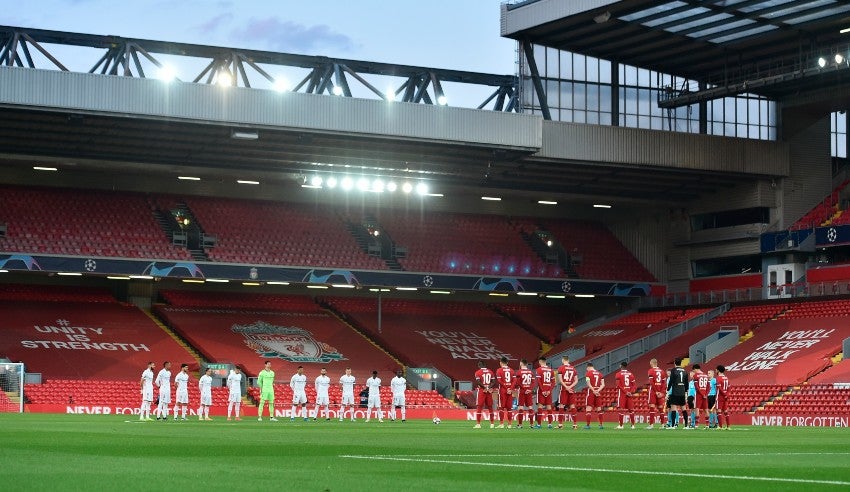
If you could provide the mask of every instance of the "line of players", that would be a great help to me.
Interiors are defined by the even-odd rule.
[[[544,420],[549,428],[563,428],[566,422],[572,422],[572,429],[578,429],[577,415],[581,406],[585,411],[585,429],[591,429],[592,413],[596,412],[599,429],[603,428],[604,403],[602,393],[605,387],[604,375],[588,363],[585,376],[586,388],[582,391],[575,391],[579,381],[577,371],[570,363],[569,357],[564,356],[560,367],[556,370],[550,367],[544,357],[539,358],[536,370],[532,371],[527,360],[521,360],[517,371],[510,367],[507,358],[501,358],[499,367],[494,374],[481,360],[475,375],[477,394],[475,428],[481,428],[482,413],[486,408],[490,416],[490,428],[512,428],[515,416],[518,428],[522,428],[525,420],[534,428],[541,428]],[[651,359],[648,374],[648,430],[658,423],[665,428],[677,428],[678,414],[682,413],[686,429],[697,426],[701,414],[705,416],[707,429],[716,417],[719,421],[715,428],[729,428],[727,404],[730,384],[723,366],[716,366],[717,374],[703,372],[698,364],[692,365],[692,371],[689,375],[682,366],[682,359],[676,359],[674,369],[668,372],[660,368],[656,359]],[[617,388],[618,429],[623,429],[626,417],[635,429],[635,401],[637,389],[637,379],[624,361],[615,376]],[[497,410],[499,415],[499,425],[495,426],[494,394],[498,394]],[[553,400],[556,384],[561,387],[557,402]],[[688,408],[693,410],[692,424],[688,425]],[[690,386],[694,399],[686,398]],[[512,408],[516,398],[516,411]]]
[[[152,421],[150,413],[154,400],[154,386],[158,387],[159,391],[155,414],[156,420],[167,420],[171,401],[171,363],[166,361],[154,379],[155,363],[149,362],[141,377],[140,390],[142,397],[140,421]],[[274,388],[275,374],[271,367],[271,361],[266,361],[258,375],[257,382],[261,393],[258,411],[258,420],[262,421],[263,408],[267,402],[269,421],[277,421],[274,412],[275,392]],[[298,366],[297,371],[290,379],[289,385],[293,392],[291,422],[297,417],[309,420],[306,391],[307,379],[303,366]],[[227,420],[241,420],[242,380],[243,376],[239,367],[235,367],[227,377],[226,385],[229,390]],[[330,381],[326,368],[322,368],[314,383],[316,398],[313,416],[314,422],[320,415],[330,421],[329,398]],[[339,420],[343,421],[348,408],[351,421],[355,421],[354,411],[356,407],[354,393],[356,380],[349,366],[339,380],[342,391],[342,397],[339,409]],[[393,421],[397,420],[399,409],[402,423],[406,421],[406,409],[405,394],[407,382],[399,369],[390,384],[393,397],[388,417]],[[188,364],[183,364],[174,379],[176,390],[176,402],[173,409],[173,419],[178,420],[178,411],[182,409],[181,419],[185,421],[189,402],[188,385],[189,381]],[[369,423],[373,408],[379,422],[383,422],[380,397],[381,380],[374,370],[366,382],[368,393],[366,421]],[[209,416],[209,409],[212,405],[212,370],[208,368],[199,379],[200,403],[197,413],[199,420],[212,420]]]

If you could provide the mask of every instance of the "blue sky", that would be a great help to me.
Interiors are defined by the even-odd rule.
[[[32,0],[26,8],[0,9],[0,24],[47,29],[255,49],[475,71],[500,74],[515,74],[515,42],[499,37],[499,0],[435,0],[427,2],[375,0],[277,0],[223,0],[147,1],[118,2],[111,0]],[[56,51],[73,70],[88,71],[102,53],[76,51]],[[180,73],[182,80],[190,78],[191,73]]]

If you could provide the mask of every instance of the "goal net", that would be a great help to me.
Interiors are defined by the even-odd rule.
[[[0,412],[13,412],[22,413],[24,405],[24,367],[23,363],[0,362]]]

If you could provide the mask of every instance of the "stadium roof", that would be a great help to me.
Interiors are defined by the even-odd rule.
[[[850,27],[850,2],[837,0],[584,0],[559,2],[555,0],[533,0],[506,6],[503,12],[503,35],[532,43],[583,54],[719,85],[815,67],[820,56],[830,59],[840,52],[845,60],[849,57],[850,33],[840,32]],[[780,97],[795,90],[794,80],[764,88],[758,92],[773,97]],[[847,83],[846,74],[840,81]]]

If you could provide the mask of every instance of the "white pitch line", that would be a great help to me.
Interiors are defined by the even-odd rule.
[[[722,453],[556,453],[524,454],[404,454],[382,455],[373,455],[376,457],[384,457],[388,458],[405,457],[461,458],[484,457],[496,458],[525,457],[603,457],[632,456],[641,457],[648,456],[652,457],[661,456],[680,456],[684,457],[693,456],[726,456],[730,457],[749,456],[789,456],[850,455],[850,452],[790,452],[764,453],[760,452],[756,453],[731,453],[726,452]]]
[[[776,477],[738,476],[729,475],[694,473],[638,470],[626,470],[599,468],[516,464],[510,463],[486,463],[471,461],[449,460],[438,460],[380,456],[348,455],[340,455],[341,458],[409,462],[446,464],[531,469],[586,472],[660,476],[670,476],[694,478],[721,479],[808,484],[816,484],[850,486],[850,482],[844,481],[804,479]]]

